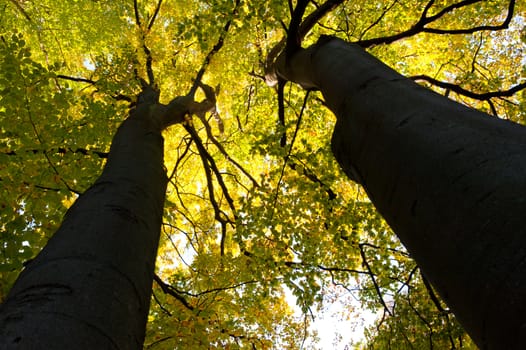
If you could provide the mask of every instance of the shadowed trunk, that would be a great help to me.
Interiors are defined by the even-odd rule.
[[[329,107],[337,117],[332,143],[333,153],[347,175],[363,185],[373,202],[479,347],[483,349],[524,349],[526,342],[526,128],[468,108],[421,87],[395,72],[357,46],[332,38],[323,37],[318,43],[297,53],[286,63],[283,55],[278,63],[279,74],[284,78],[321,91]]]
[[[150,106],[144,105],[133,113],[120,127],[113,140],[108,161],[100,178],[82,195],[68,211],[61,226],[42,251],[22,272],[0,310],[0,349],[142,349],[147,318],[167,180],[163,167],[163,139],[157,127],[152,121],[148,112]]]

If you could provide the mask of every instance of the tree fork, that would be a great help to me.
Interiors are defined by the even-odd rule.
[[[279,76],[308,88],[321,90],[328,107],[338,117],[332,140],[333,153],[346,174],[352,179],[362,184],[372,201],[417,262],[428,280],[434,285],[467,331],[481,349],[522,349],[526,344],[526,199],[526,128],[466,107],[424,88],[397,73],[359,47],[331,37],[322,37],[317,44],[299,51],[291,58],[281,55],[276,64]]]

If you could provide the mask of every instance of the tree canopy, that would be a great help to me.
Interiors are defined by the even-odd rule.
[[[145,349],[202,348],[285,349],[320,348],[313,322],[334,304],[340,306],[337,316],[343,320],[357,318],[365,309],[377,316],[362,340],[349,345],[335,338],[335,345],[371,349],[476,348],[359,186],[344,177],[332,155],[329,142],[335,121],[320,95],[293,84],[274,83],[268,64],[283,47],[288,31],[297,30],[307,45],[327,33],[359,44],[397,71],[450,98],[500,118],[526,123],[525,93],[526,5],[510,0],[346,1],[304,2],[308,27],[293,28],[292,11],[296,4],[279,1],[113,1],[105,0],[45,1],[6,0],[0,3],[0,213],[1,231],[0,298],[4,298],[23,266],[38,252],[58,226],[70,204],[96,179],[107,157],[111,138],[135,101],[144,81],[157,83],[163,103],[190,92],[213,103],[194,117],[165,131],[165,165],[169,180]]]

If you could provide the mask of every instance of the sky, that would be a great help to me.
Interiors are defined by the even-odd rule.
[[[310,329],[317,332],[319,340],[316,344],[312,345],[312,339],[307,339],[303,349],[338,350],[348,350],[357,349],[356,345],[361,341],[365,341],[364,330],[372,325],[378,316],[374,313],[362,307],[357,297],[351,295],[349,291],[334,285],[340,295],[332,300],[324,300],[323,310],[313,310],[313,315],[314,319],[311,324]],[[287,302],[293,307],[296,317],[303,318],[301,309],[296,305],[295,298],[290,291],[285,286]]]

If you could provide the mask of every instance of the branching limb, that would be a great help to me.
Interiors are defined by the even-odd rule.
[[[137,78],[140,82],[143,90],[149,86],[154,87],[156,86],[155,79],[152,66],[153,60],[151,52],[146,44],[146,33],[153,25],[161,4],[158,3],[156,10],[148,26],[146,32],[142,25],[137,0],[134,0],[134,7],[135,19],[136,25],[141,35],[142,45],[143,51],[145,55],[146,59],[146,73],[148,78],[148,82],[144,81],[144,79],[140,78],[136,71]]]
[[[222,209],[216,198],[212,173],[214,174],[221,188],[223,194],[235,217],[235,209],[234,202],[229,193],[222,176],[213,158],[205,148],[201,139],[194,128],[188,124],[183,124],[185,128],[189,133],[196,144],[202,161],[206,177],[210,203],[211,203],[214,210],[216,220],[220,223],[221,228],[220,252],[222,257],[225,252],[226,233],[227,223],[233,223],[228,217],[228,216]]]
[[[14,0],[10,0],[10,1],[23,15],[28,21],[32,23],[33,22],[31,18],[19,2],[20,1]]]
[[[449,310],[444,309],[438,297],[434,291],[431,285],[424,275],[420,272],[423,283],[433,303],[437,309],[440,313],[445,314],[449,313]]]
[[[298,35],[302,40],[318,22],[329,13],[342,4],[346,0],[327,0],[322,4],[318,6],[315,10],[304,19],[301,23],[298,30]]]
[[[426,5],[422,13],[421,18],[427,18],[428,16],[429,11],[433,6],[435,4],[435,0],[430,0]]]
[[[48,153],[46,154],[56,153],[62,156],[68,153],[77,154],[81,154],[85,156],[88,155],[95,155],[103,159],[107,159],[109,153],[95,150],[87,150],[89,149],[79,147],[75,148],[63,146],[64,147],[51,148],[46,150],[40,149],[27,149],[20,151],[11,150],[5,151],[0,151],[0,154],[5,155],[12,156],[16,156],[22,153],[27,154],[38,154],[43,153],[41,154]]]
[[[186,157],[189,152],[190,148],[192,144],[192,139],[187,137],[183,137],[178,147],[177,148],[178,154],[181,147],[182,143],[185,143],[184,149],[183,151],[178,157],[175,164],[173,169],[169,177],[168,176],[169,181],[172,181],[176,176],[177,171],[182,162]],[[177,187],[175,183],[171,183],[176,187]]]
[[[156,7],[153,15],[149,22],[148,26],[147,27],[148,32],[151,30],[154,24],[160,10],[161,5],[163,0],[159,0]]]
[[[78,77],[73,77],[60,74],[56,76],[57,79],[61,79],[71,81],[82,83],[86,83],[91,85],[95,87],[97,92],[99,91],[97,87],[97,81],[91,80],[93,79]],[[110,96],[113,98],[118,101],[122,101],[133,102],[133,100],[131,97],[121,94],[117,94]]]
[[[158,339],[150,344],[146,345],[145,343],[145,349],[151,349],[155,347],[161,343],[171,339],[173,338],[172,336],[169,336]]]
[[[59,74],[55,77],[57,78],[72,81],[77,82],[81,82],[86,83],[92,85],[96,85],[97,82],[91,79],[87,78],[77,77],[73,77]]]
[[[157,296],[154,291],[152,291],[152,295],[156,303],[165,314],[169,316],[172,316],[172,313],[163,306],[161,302],[157,297]]]
[[[214,159],[205,148],[203,143],[201,139],[194,128],[189,125],[185,125],[185,129],[189,132],[197,146],[200,154],[203,156],[203,161],[209,164],[210,168],[213,172],[218,182],[230,208],[234,214],[236,210],[233,200],[229,194],[228,189],[216,164]]]
[[[255,187],[259,187],[258,183],[250,173],[246,170],[236,161],[231,157],[223,146],[213,135],[211,127],[209,123],[203,114],[198,116],[204,125],[207,135],[208,139],[212,142],[228,161],[241,171],[252,183]],[[206,85],[200,84],[207,87],[207,93],[205,90],[205,96],[208,98],[206,99],[211,101],[214,105],[209,111],[213,114],[217,112],[215,106],[215,96],[214,89]]]
[[[200,118],[204,118],[205,114],[215,109],[216,103],[216,99],[214,91],[210,86],[201,83],[197,84],[203,89],[206,99],[200,102],[194,101],[193,96],[188,95],[176,97],[167,106],[156,102],[156,108],[154,111],[154,117],[158,119],[159,127],[161,131],[172,125],[185,122],[187,117],[194,115],[198,116]]]
[[[301,168],[303,171],[303,175],[312,182],[319,185],[323,189],[324,189],[328,196],[328,200],[334,200],[337,196],[335,192],[331,189],[329,185],[325,184],[316,174],[312,169],[308,168],[305,164],[301,164]],[[299,160],[295,160],[291,157],[289,160],[288,165],[291,169],[296,170],[299,168],[297,162],[301,162]]]
[[[498,98],[509,97],[522,90],[526,89],[526,82],[516,85],[511,88],[507,90],[496,91],[492,92],[478,93],[470,91],[459,86],[455,84],[441,81],[425,75],[416,75],[409,78],[416,81],[425,81],[435,86],[449,90],[461,95],[474,99],[482,101],[486,101],[492,98]]]
[[[285,116],[284,93],[284,89],[286,82],[284,79],[278,78],[277,92],[278,104],[278,121],[279,125],[283,128],[283,132],[280,141],[280,147],[285,147],[287,140],[286,127]]]
[[[146,70],[148,78],[149,85],[152,86],[156,86],[155,77],[153,71],[153,58],[151,52],[147,46],[145,42],[146,39],[143,35],[143,50],[145,54],[146,58]]]
[[[411,309],[417,316],[427,328],[429,332],[429,349],[432,350],[433,348],[433,343],[432,338],[433,332],[433,328],[431,324],[420,312],[413,304],[411,300],[411,294],[409,290],[407,296],[407,301],[409,306]]]
[[[380,288],[377,282],[374,274],[367,259],[364,248],[363,244],[359,244],[360,254],[362,258],[362,261],[368,272],[376,292],[378,297],[381,304],[384,308],[384,311],[392,317],[392,313],[385,302]]]
[[[455,349],[455,342],[452,335],[451,330],[451,321],[449,315],[452,312],[448,309],[444,309],[438,297],[430,284],[420,270],[420,274],[424,285],[433,303],[447,324],[447,328],[448,338],[452,347],[450,348]]]
[[[202,89],[205,95],[206,99],[200,102],[195,102],[191,96],[178,97],[167,105],[157,105],[157,113],[161,118],[161,130],[172,124],[181,123],[190,135],[192,140],[196,145],[197,149],[202,161],[203,167],[207,181],[209,200],[214,210],[215,218],[221,225],[221,256],[225,251],[225,244],[227,232],[227,225],[234,223],[221,208],[221,206],[216,197],[214,186],[214,176],[235,218],[236,207],[235,209],[234,201],[230,195],[222,174],[216,164],[214,158],[210,155],[197,132],[189,121],[188,117],[194,115],[198,116],[203,122],[206,128],[208,125],[207,134],[211,135],[211,131],[206,120],[205,114],[211,111],[215,110],[216,98],[214,89],[206,84],[199,82],[198,86]],[[238,167],[242,169],[237,163],[230,159],[222,146],[214,139],[216,145],[227,157],[232,162]],[[258,183],[245,171],[244,172],[254,183]],[[189,151],[189,143],[185,152]]]
[[[196,75],[194,82],[188,94],[189,96],[194,97],[196,91],[199,86],[200,88],[201,81],[211,61],[212,57],[220,51],[224,44],[224,41],[230,29],[233,19],[237,14],[238,10],[241,0],[236,0],[231,14],[231,18],[225,24],[216,43],[206,56],[200,69]]]
[[[274,198],[274,210],[275,210],[279,194],[281,183],[284,176],[286,166],[291,155],[296,137],[300,127],[304,110],[309,97],[310,91],[307,91],[297,120],[295,129],[290,145],[287,155],[285,156],[283,165],[278,182],[276,186],[276,192]]]
[[[166,283],[156,274],[154,274],[154,279],[164,293],[172,296],[177,300],[185,307],[192,312],[195,308],[174,288],[170,285]]]
[[[138,4],[137,0],[134,0],[134,10],[136,25],[140,28],[142,26],[140,18],[140,16],[138,8]]]
[[[507,15],[504,21],[499,25],[486,25],[463,29],[456,29],[450,30],[444,29],[428,28],[424,28],[425,32],[437,34],[471,34],[480,31],[494,31],[498,30],[507,29],[510,23],[514,13],[515,0],[510,0],[507,11]],[[484,0],[466,0],[459,3],[451,5],[447,7],[442,11],[431,17],[425,18],[424,22],[424,26],[432,22],[441,17],[447,13],[451,12],[455,9],[479,2]]]
[[[292,40],[296,41],[299,40],[301,42],[308,33],[319,21],[321,19],[345,1],[346,0],[328,0],[320,5],[302,21],[297,30],[295,35],[298,35]],[[274,87],[278,82],[277,74],[275,70],[275,62],[279,55],[284,49],[288,39],[285,37],[272,48],[267,56],[264,66],[266,84]],[[303,13],[301,13],[302,17]]]
[[[369,271],[365,271],[353,269],[338,267],[329,267],[319,264],[310,264],[305,262],[285,261],[283,264],[288,267],[296,269],[301,269],[306,267],[309,268],[316,268],[323,271],[330,272],[342,272],[354,274],[364,274],[369,275],[370,273]]]
[[[384,9],[378,18],[365,29],[360,35],[360,39],[363,38],[368,31],[380,23],[381,21],[385,16],[398,2],[398,0],[394,0],[390,5],[384,8]],[[435,0],[431,1],[429,2],[431,3],[435,2],[433,1]],[[427,6],[426,8],[425,12],[427,10]]]
[[[42,153],[50,167],[55,175],[64,185],[69,191],[79,195],[82,193],[74,189],[70,186],[60,174],[58,170],[50,158],[47,152],[43,151]],[[26,109],[29,121],[31,125],[36,138],[41,146],[46,146],[35,123],[30,106],[30,102],[27,96],[25,97],[26,103]]]
[[[285,49],[287,54],[290,58],[301,46],[302,37],[299,31],[302,20],[307,7],[311,0],[298,0],[297,4],[292,13],[287,35]]]
[[[485,25],[462,29],[447,29],[431,28],[427,26],[455,10],[484,1],[485,0],[465,0],[449,5],[434,15],[428,16],[429,11],[434,4],[435,0],[430,0],[426,6],[419,20],[409,29],[394,35],[358,41],[357,44],[365,48],[382,44],[387,44],[422,33],[445,34],[470,34],[481,31],[494,31],[507,29],[510,23],[514,13],[515,4],[515,0],[510,0],[508,5],[506,18],[500,25]]]

